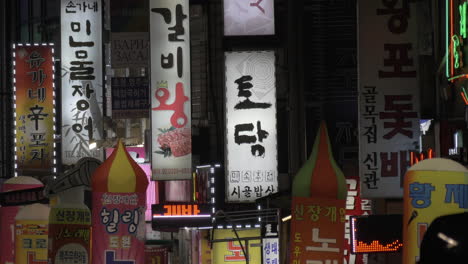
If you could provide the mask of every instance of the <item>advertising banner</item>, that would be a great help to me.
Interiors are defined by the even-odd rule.
[[[99,167],[95,171],[92,178],[92,195],[93,199],[92,222],[92,264],[107,264],[123,262],[132,263],[144,263],[145,259],[144,249],[146,230],[145,232],[146,190],[148,185],[148,181],[145,173],[131,157],[123,145],[122,141],[119,141],[117,148],[105,162]]]
[[[401,198],[403,194],[403,177],[410,163],[410,151],[418,149],[420,125],[419,118],[418,52],[416,3],[407,1],[362,0],[358,2],[358,36],[359,112],[359,148],[360,174],[362,193],[363,198]]]
[[[280,263],[279,256],[279,251],[280,243],[278,238],[264,238],[266,239],[262,239],[263,249],[263,263],[266,264],[278,264]]]
[[[345,200],[321,198],[293,197],[292,208],[291,236],[290,263],[324,263],[343,264],[344,228],[346,215],[345,204]]]
[[[151,91],[150,96],[151,100],[152,148],[152,174],[153,180],[187,180],[192,178],[191,112],[190,53],[189,14],[189,5],[188,0],[150,0],[150,32],[151,54]]]
[[[216,229],[214,235],[214,240],[228,240],[230,241],[218,242],[214,242],[212,251],[213,257],[213,264],[226,264],[231,263],[242,264],[246,264],[246,257],[232,229]],[[238,235],[246,253],[248,251],[249,263],[261,263],[262,253],[262,246],[260,236],[260,229],[246,229],[242,230],[237,230]]]
[[[89,264],[91,259],[90,249],[91,239],[91,214],[89,209],[69,208],[55,208],[51,208],[49,223],[49,250],[48,254],[49,264]]]
[[[104,156],[102,150],[97,149],[89,150],[90,140],[100,140],[103,135],[102,119],[103,115],[103,73],[102,32],[102,8],[101,1],[95,0],[83,0],[77,1],[61,0],[61,34],[62,66],[62,90],[61,94],[62,102],[62,163],[70,166],[83,157],[93,157],[103,161]]]
[[[275,53],[271,51],[264,51],[260,52],[225,52],[226,82],[226,171],[227,182],[226,193],[227,202],[251,202],[278,191],[277,150],[276,105],[276,84]]]
[[[273,35],[275,34],[275,23],[274,0],[224,0],[224,36],[238,36]]]
[[[111,79],[112,87],[112,118],[147,118],[149,115],[149,81],[147,77],[115,77]]]
[[[351,228],[350,217],[355,216],[366,215],[371,214],[371,200],[365,199],[360,198],[360,187],[359,178],[355,176],[349,176],[346,180],[347,186],[348,188],[346,204],[346,211],[345,234],[345,245],[344,250],[345,260],[347,264],[362,264],[367,263],[368,258],[368,254],[355,254],[351,252]]]
[[[53,46],[46,44],[38,44],[28,45],[16,44],[13,49],[14,71],[14,112],[15,154],[16,175],[26,175],[47,176],[55,173],[55,145],[54,141],[55,127],[55,100],[54,67]]]
[[[403,230],[403,264],[418,263],[420,254],[420,246],[425,233],[433,220],[440,216],[459,213],[468,212],[468,170],[462,165],[447,159],[434,158],[422,161],[412,167],[405,175],[404,207]]]

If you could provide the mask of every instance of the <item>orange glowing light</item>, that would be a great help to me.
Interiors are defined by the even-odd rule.
[[[164,209],[167,211],[162,215],[167,216],[179,216],[184,215],[182,216],[199,215],[200,211],[197,204],[193,205],[189,204],[187,205],[164,205]]]
[[[465,96],[463,92],[460,93],[465,103],[465,105],[468,105],[468,100]]]
[[[374,240],[369,244],[365,242],[361,241],[355,241],[355,252],[395,252],[401,249],[403,245],[403,243],[398,240],[395,241],[391,243],[384,245],[379,242],[381,241]]]
[[[426,159],[430,159],[433,158],[433,151],[431,148],[427,150],[427,156],[424,155],[424,153],[420,153],[418,154],[414,152],[410,152],[410,164],[411,166],[418,163],[419,162]]]

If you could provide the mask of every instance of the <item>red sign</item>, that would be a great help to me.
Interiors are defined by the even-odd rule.
[[[148,264],[167,264],[168,262],[168,248],[160,248],[147,246],[145,249],[145,263]]]
[[[319,263],[342,264],[344,256],[343,252],[345,224],[346,217],[345,200],[322,198],[293,197],[292,208],[291,237],[291,247],[290,264]]]

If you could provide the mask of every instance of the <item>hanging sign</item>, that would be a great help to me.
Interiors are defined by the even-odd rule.
[[[192,175],[191,113],[190,53],[189,14],[189,5],[188,0],[150,0],[150,8],[151,78],[151,91],[150,96],[151,100],[152,148],[152,176],[154,180],[178,180],[191,179]]]
[[[251,229],[237,230],[237,236],[232,229],[213,229],[214,235],[212,254],[213,254],[213,264],[227,264],[231,263],[246,264],[248,258],[248,263],[261,263],[262,253],[262,246],[260,236],[260,229]]]
[[[274,4],[274,0],[224,0],[224,36],[244,36],[267,35],[275,35],[275,23]]]
[[[47,176],[55,173],[55,145],[54,141],[55,127],[55,98],[53,46],[48,44],[16,44],[13,49],[14,106],[15,160],[15,175],[26,175]]]
[[[359,89],[359,150],[360,174],[362,193],[363,198],[401,198],[403,194],[403,177],[410,164],[410,152],[418,148],[420,127],[419,116],[418,47],[417,20],[419,11],[415,3],[408,1],[390,1],[360,0],[358,5],[359,47]]]
[[[101,149],[89,149],[90,140],[98,140],[102,138],[103,130],[102,124],[103,108],[103,81],[102,28],[102,8],[101,1],[86,0],[80,1],[61,0],[61,36],[62,64],[62,112],[62,162],[67,165],[71,165],[77,162],[82,157],[92,157],[102,160],[104,156]]]
[[[276,106],[275,54],[271,51],[261,52],[225,52],[226,76],[226,139],[227,145],[226,150],[227,178],[226,197],[228,202],[252,202],[260,198],[276,192],[278,188],[277,153]]]
[[[293,197],[292,208],[291,236],[290,263],[324,263],[343,264],[344,231],[344,226],[346,215],[345,204],[345,200],[321,198]]]

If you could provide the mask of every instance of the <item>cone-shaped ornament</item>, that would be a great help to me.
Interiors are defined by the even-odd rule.
[[[318,197],[340,199],[346,199],[347,191],[345,178],[341,170],[337,165],[333,157],[326,125],[324,121],[322,121],[317,134],[310,157],[296,175],[293,181],[292,192],[292,196],[297,197]]]

